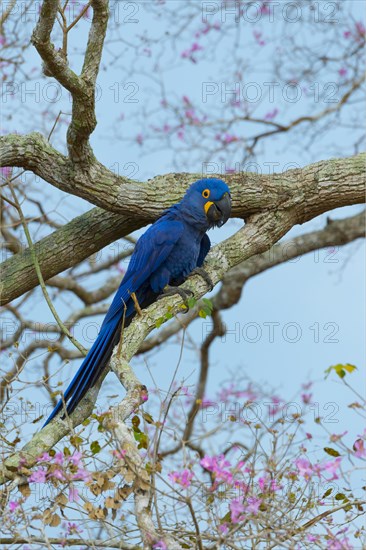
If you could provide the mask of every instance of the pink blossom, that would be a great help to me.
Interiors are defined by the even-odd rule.
[[[34,471],[28,479],[29,482],[39,483],[43,483],[46,482],[46,474],[45,470],[41,469]]]
[[[38,461],[41,462],[48,462],[53,460],[52,456],[50,456],[48,452],[44,452],[43,454],[38,457]]]
[[[78,468],[77,472],[74,475],[73,473],[72,479],[77,480],[85,481],[86,482],[90,481],[91,477],[91,475],[89,472],[82,468]]]
[[[207,454],[200,462],[201,466],[202,466],[209,471],[214,472],[216,481],[222,481],[231,484],[233,483],[233,475],[231,471],[225,468],[231,467],[230,463],[224,457],[224,455],[220,455],[216,457],[209,457]]]
[[[266,491],[270,491],[275,492],[281,489],[282,487],[281,485],[277,483],[276,479],[270,479],[267,474],[267,476],[265,477],[260,477],[258,480],[258,484],[262,492]]]
[[[265,45],[265,42],[262,37],[262,32],[254,30],[253,33],[253,35],[258,45],[263,46]]]
[[[49,474],[49,477],[52,477],[61,481],[65,480],[65,478],[64,474],[61,470],[57,468],[53,472]]]
[[[192,108],[185,110],[185,115],[187,119],[195,124],[199,124],[200,123],[200,119],[197,116],[193,108]]]
[[[282,485],[281,485],[277,483],[276,479],[271,479],[270,484],[270,490],[273,492],[280,491],[278,490],[282,489]]]
[[[263,2],[260,8],[260,12],[262,15],[266,15],[270,13],[270,9],[267,3],[265,2]]]
[[[77,502],[79,499],[79,494],[77,489],[75,488],[70,486],[69,489],[69,496],[68,498],[69,502]]]
[[[247,502],[248,503],[245,507],[245,511],[254,515],[257,515],[259,511],[259,508],[262,502],[262,500],[258,498],[253,496],[254,497],[248,497]]]
[[[186,469],[181,472],[179,472],[175,471],[168,474],[168,476],[173,482],[178,484],[182,486],[183,487],[187,487],[187,488],[191,485],[191,481],[194,476],[194,474],[190,471]]]
[[[295,462],[296,467],[298,468],[299,474],[308,480],[311,478],[314,472],[309,461],[303,458],[298,458]]]
[[[362,21],[357,21],[355,25],[356,32],[362,37],[366,34],[366,30],[364,25]]]
[[[279,112],[280,111],[276,108],[272,110],[274,111],[267,112],[264,118],[266,119],[264,120],[272,120],[276,117]]]
[[[223,134],[225,135],[217,134],[215,135],[215,139],[225,144],[229,144],[238,141],[238,138],[234,135],[227,133]]]
[[[350,30],[346,30],[348,31],[344,31],[343,35],[346,39],[350,38],[352,34]]]
[[[366,458],[366,450],[365,446],[364,441],[363,439],[357,439],[354,444],[353,447],[355,451],[355,456],[359,457],[360,458]]]
[[[224,523],[220,525],[219,526],[219,531],[224,534],[226,534],[228,531],[229,530],[228,523]]]
[[[127,452],[124,448],[123,450],[119,451],[116,450],[112,451],[112,454],[117,458],[121,460],[126,456]]]
[[[67,522],[66,529],[67,527],[67,533],[68,535],[80,533],[83,531],[76,523],[71,522]]]
[[[338,74],[342,77],[346,76],[348,71],[347,70],[345,67],[342,67],[338,70]]]
[[[329,461],[322,465],[322,469],[332,474],[332,478],[328,479],[328,481],[331,481],[339,478],[336,472],[340,467],[340,462],[341,464],[342,457],[338,457],[333,461]]]
[[[201,408],[207,408],[205,407],[215,406],[216,404],[216,402],[206,398],[203,398],[201,404],[200,403]]]
[[[168,548],[166,544],[163,540],[161,540],[159,541],[152,546],[153,550],[168,550]]]
[[[242,502],[238,499],[235,499],[231,500],[230,505],[229,504],[231,515],[231,519],[232,523],[238,523],[244,519],[244,516],[241,514],[244,512],[245,508]]]
[[[329,540],[327,540],[327,550],[353,550],[353,548],[349,541],[350,540],[346,537],[342,538],[344,539],[336,538],[332,538]]]
[[[203,47],[199,44],[196,42],[194,42],[190,48],[186,50],[185,50],[181,53],[181,57],[186,59],[190,59],[193,63],[196,63],[197,61],[193,54],[198,51],[203,50]]]
[[[143,143],[143,136],[141,133],[137,135],[136,138],[136,142],[140,145],[144,144]]]
[[[348,433],[347,429],[346,431],[341,434],[332,434],[330,437],[330,441],[335,442],[336,442],[342,438],[342,437]]]
[[[68,459],[70,462],[76,466],[79,466],[80,462],[82,458],[82,453],[78,451],[76,451],[72,454],[74,455],[69,456]]]
[[[64,456],[62,452],[57,452],[59,453],[56,453],[53,459],[56,465],[57,464],[62,465],[64,461]]]
[[[1,46],[5,45],[6,41],[6,37],[4,35],[0,34],[0,44]]]
[[[302,400],[304,404],[308,404],[311,403],[312,393],[303,393],[301,396]]]
[[[295,464],[298,470],[299,474],[307,480],[311,479],[312,475],[318,475],[318,477],[321,477],[321,473],[325,471],[333,475],[332,477],[326,481],[331,481],[339,478],[336,472],[340,466],[340,463],[343,457],[338,457],[333,461],[329,461],[324,463],[320,463],[313,465],[305,458],[300,458],[295,461]]]
[[[181,128],[179,131],[178,129],[177,135],[178,139],[183,140],[184,138],[184,132]]]
[[[12,168],[10,167],[1,167],[0,170],[2,176],[6,179],[11,176],[12,170]]]
[[[9,509],[12,514],[19,506],[19,502],[17,501],[10,501],[9,504]]]
[[[258,479],[258,484],[262,492],[263,490],[264,492],[266,485],[265,478],[262,477]]]

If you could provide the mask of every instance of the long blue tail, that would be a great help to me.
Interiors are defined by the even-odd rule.
[[[94,385],[110,358],[114,347],[117,343],[119,339],[121,329],[122,319],[115,317],[102,326],[98,336],[64,394],[64,400],[60,399],[56,406],[44,425],[45,426],[63,409],[63,402],[67,402],[67,413],[71,414],[88,390]]]
[[[114,298],[105,318],[98,336],[64,394],[64,398],[59,401],[49,417],[43,427],[47,425],[63,408],[65,402],[67,405],[66,410],[69,415],[72,413],[86,393],[95,384],[108,362],[112,354],[114,346],[118,343],[121,333],[122,326],[127,327],[136,313],[134,303],[127,291],[128,282],[122,283]],[[158,294],[153,292],[146,282],[136,291],[136,296],[140,306],[142,309],[148,307],[156,298]],[[124,303],[126,308],[122,307]]]

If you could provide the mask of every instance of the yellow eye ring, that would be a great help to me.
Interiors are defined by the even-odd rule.
[[[205,189],[204,191],[203,189],[202,196],[207,199],[207,197],[208,199],[210,195],[210,191],[209,189]]]

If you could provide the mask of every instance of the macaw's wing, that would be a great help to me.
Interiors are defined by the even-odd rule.
[[[206,256],[210,250],[211,244],[210,240],[207,234],[205,233],[201,241],[200,250],[199,255],[197,261],[197,267],[201,267],[204,261]]]
[[[122,314],[132,292],[136,292],[141,286],[161,265],[166,259],[179,239],[183,232],[184,226],[182,222],[170,220],[159,220],[148,229],[140,238],[137,243],[133,254],[130,261],[129,266],[104,320],[103,325],[107,323],[117,314]]]

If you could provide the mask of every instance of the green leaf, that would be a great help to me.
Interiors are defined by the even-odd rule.
[[[197,300],[193,297],[189,297],[187,301],[187,304],[190,309],[194,307],[197,302]]]
[[[97,441],[95,441],[91,443],[90,448],[92,452],[93,456],[94,455],[100,452],[101,448],[99,442]]]
[[[324,451],[331,456],[335,457],[339,457],[340,455],[340,453],[336,450],[332,448],[328,447],[326,447],[325,446]]]
[[[134,436],[135,440],[139,443],[138,448],[139,449],[146,449],[148,448],[149,440],[148,436],[144,433],[140,431],[138,432],[134,431]]]
[[[337,493],[335,496],[335,500],[339,501],[340,500],[346,500],[346,501],[348,500],[344,494],[342,493]]]
[[[210,299],[204,298],[201,300],[203,301],[205,305],[205,309],[211,314],[213,310],[214,307],[212,301]]]
[[[332,488],[328,489],[322,496],[322,499],[328,497],[331,493],[333,489]]]

